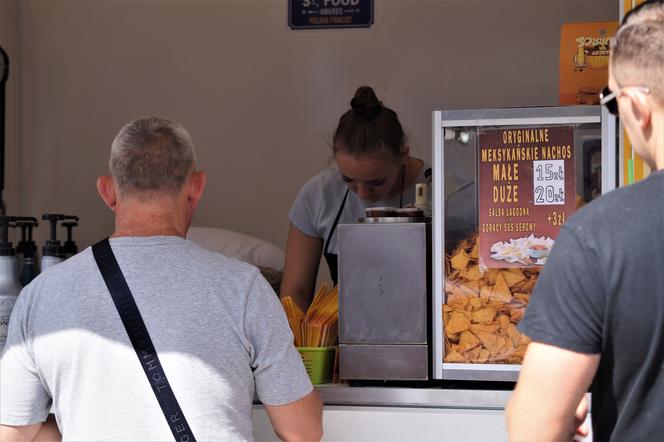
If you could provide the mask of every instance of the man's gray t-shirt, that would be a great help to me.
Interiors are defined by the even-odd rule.
[[[227,440],[252,439],[251,411],[254,389],[263,404],[278,405],[294,402],[311,392],[312,387],[296,349],[285,315],[277,297],[255,267],[203,249],[179,236],[111,238],[111,245],[144,320],[171,386],[196,437],[200,440]],[[52,407],[65,440],[172,440],[172,435],[131,344],[89,248],[45,272],[24,289],[17,300],[10,322],[8,340],[0,365],[0,423],[8,425],[26,425],[43,421]]]
[[[312,178],[302,187],[289,213],[290,222],[303,233],[309,236],[319,238],[326,242],[348,187],[337,168],[325,170]],[[365,217],[365,208],[372,207],[399,207],[401,194],[389,199],[377,201],[369,201],[360,199],[356,193],[349,191],[347,199],[340,217],[338,224],[348,224],[357,223],[359,218]],[[414,183],[404,189],[402,202],[404,207],[415,202],[416,183],[426,182],[425,173],[431,167],[424,162],[420,171]],[[333,233],[328,251],[337,255],[338,251],[336,239],[337,235]]]

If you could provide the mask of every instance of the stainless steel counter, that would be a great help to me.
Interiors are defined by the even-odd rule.
[[[392,407],[437,408],[466,409],[504,410],[506,404],[512,392],[508,390],[470,390],[431,388],[370,387],[351,387],[344,385],[322,385],[316,387],[325,405],[379,406]]]
[[[454,441],[465,440],[495,442],[508,442],[508,436],[505,422],[504,409],[511,392],[507,390],[486,390],[390,387],[381,386],[371,387],[351,387],[344,385],[324,385],[316,387],[324,402],[323,414],[324,440],[333,441],[397,442],[414,440],[419,441]],[[262,406],[254,405],[252,412],[255,441],[277,441],[268,415]]]

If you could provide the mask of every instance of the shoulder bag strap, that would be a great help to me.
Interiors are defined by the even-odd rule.
[[[136,353],[169,426],[176,441],[196,441],[194,436],[171,388],[143,320],[128,286],[111,248],[107,238],[91,246],[94,257]]]

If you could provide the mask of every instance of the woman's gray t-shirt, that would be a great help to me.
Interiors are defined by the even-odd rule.
[[[348,187],[337,168],[331,168],[323,171],[309,180],[301,189],[289,213],[290,222],[303,233],[309,236],[319,238],[326,241],[331,230],[345,194]],[[354,192],[350,190],[338,224],[357,223],[359,218],[365,217],[364,209],[368,207],[399,207],[400,195],[385,200],[375,201],[368,201],[360,199]],[[425,182],[425,172],[431,167],[424,162],[414,183],[405,189],[403,193],[403,206],[415,203],[415,190],[416,184]],[[333,233],[328,252],[336,254],[338,252],[336,239],[337,235]]]

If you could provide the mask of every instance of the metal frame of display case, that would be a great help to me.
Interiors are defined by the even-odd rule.
[[[617,185],[616,118],[599,106],[567,106],[563,107],[547,107],[433,111],[433,193],[432,197],[433,211],[433,229],[432,233],[433,251],[433,301],[432,316],[433,375],[433,379],[495,381],[516,381],[521,365],[497,364],[476,364],[444,363],[444,326],[442,317],[445,271],[445,226],[444,151],[445,145],[444,128],[500,126],[514,126],[601,123],[601,190],[602,194],[614,189]]]

